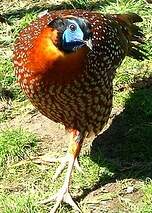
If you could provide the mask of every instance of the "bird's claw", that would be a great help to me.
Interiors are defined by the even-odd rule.
[[[47,204],[51,202],[52,201],[56,201],[55,205],[54,206],[51,210],[50,213],[55,213],[57,210],[62,201],[68,204],[76,211],[81,213],[82,212],[81,210],[73,200],[70,194],[65,188],[61,188],[58,192],[59,193],[57,193],[51,197],[40,202],[40,204]]]

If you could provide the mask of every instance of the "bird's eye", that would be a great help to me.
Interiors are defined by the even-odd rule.
[[[71,31],[76,31],[77,27],[75,24],[70,24],[69,27]]]

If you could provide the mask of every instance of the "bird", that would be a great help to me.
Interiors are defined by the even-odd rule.
[[[56,212],[61,202],[65,202],[72,206],[76,211],[81,212],[81,210],[74,201],[70,193],[70,182],[74,166],[81,172],[81,168],[78,162],[78,158],[84,139],[92,134],[97,135],[107,123],[112,108],[113,90],[113,81],[117,69],[121,64],[125,57],[128,56],[138,60],[143,60],[147,57],[141,46],[144,42],[144,36],[142,30],[135,23],[142,22],[142,18],[138,15],[134,13],[116,14],[102,14],[98,12],[78,9],[76,10],[59,10],[45,13],[32,22],[20,32],[18,37],[14,45],[13,60],[16,75],[19,83],[22,89],[33,105],[45,116],[55,122],[63,124],[69,135],[68,141],[69,145],[66,155],[62,158],[61,163],[57,169],[53,179],[56,180],[67,164],[67,170],[63,185],[56,194],[45,200],[41,203],[47,203],[54,200],[55,204],[51,211],[52,213]]]

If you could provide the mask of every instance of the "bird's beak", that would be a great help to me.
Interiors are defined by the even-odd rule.
[[[92,40],[90,39],[86,41],[84,41],[84,42],[87,47],[91,50],[93,49],[92,42]]]

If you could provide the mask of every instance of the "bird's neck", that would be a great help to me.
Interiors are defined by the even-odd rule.
[[[77,80],[80,76],[82,73],[84,69],[84,63],[88,52],[88,48],[86,47],[80,49],[76,52],[71,53],[67,54],[59,50],[55,44],[57,36],[56,33],[58,32],[50,32],[50,29],[46,29],[41,35],[35,42],[32,49],[29,51],[31,51],[28,55],[28,61],[27,65],[28,70],[31,70],[32,75],[36,76],[37,75],[41,75],[44,80],[47,81],[54,82],[62,84],[69,83],[70,81]]]

